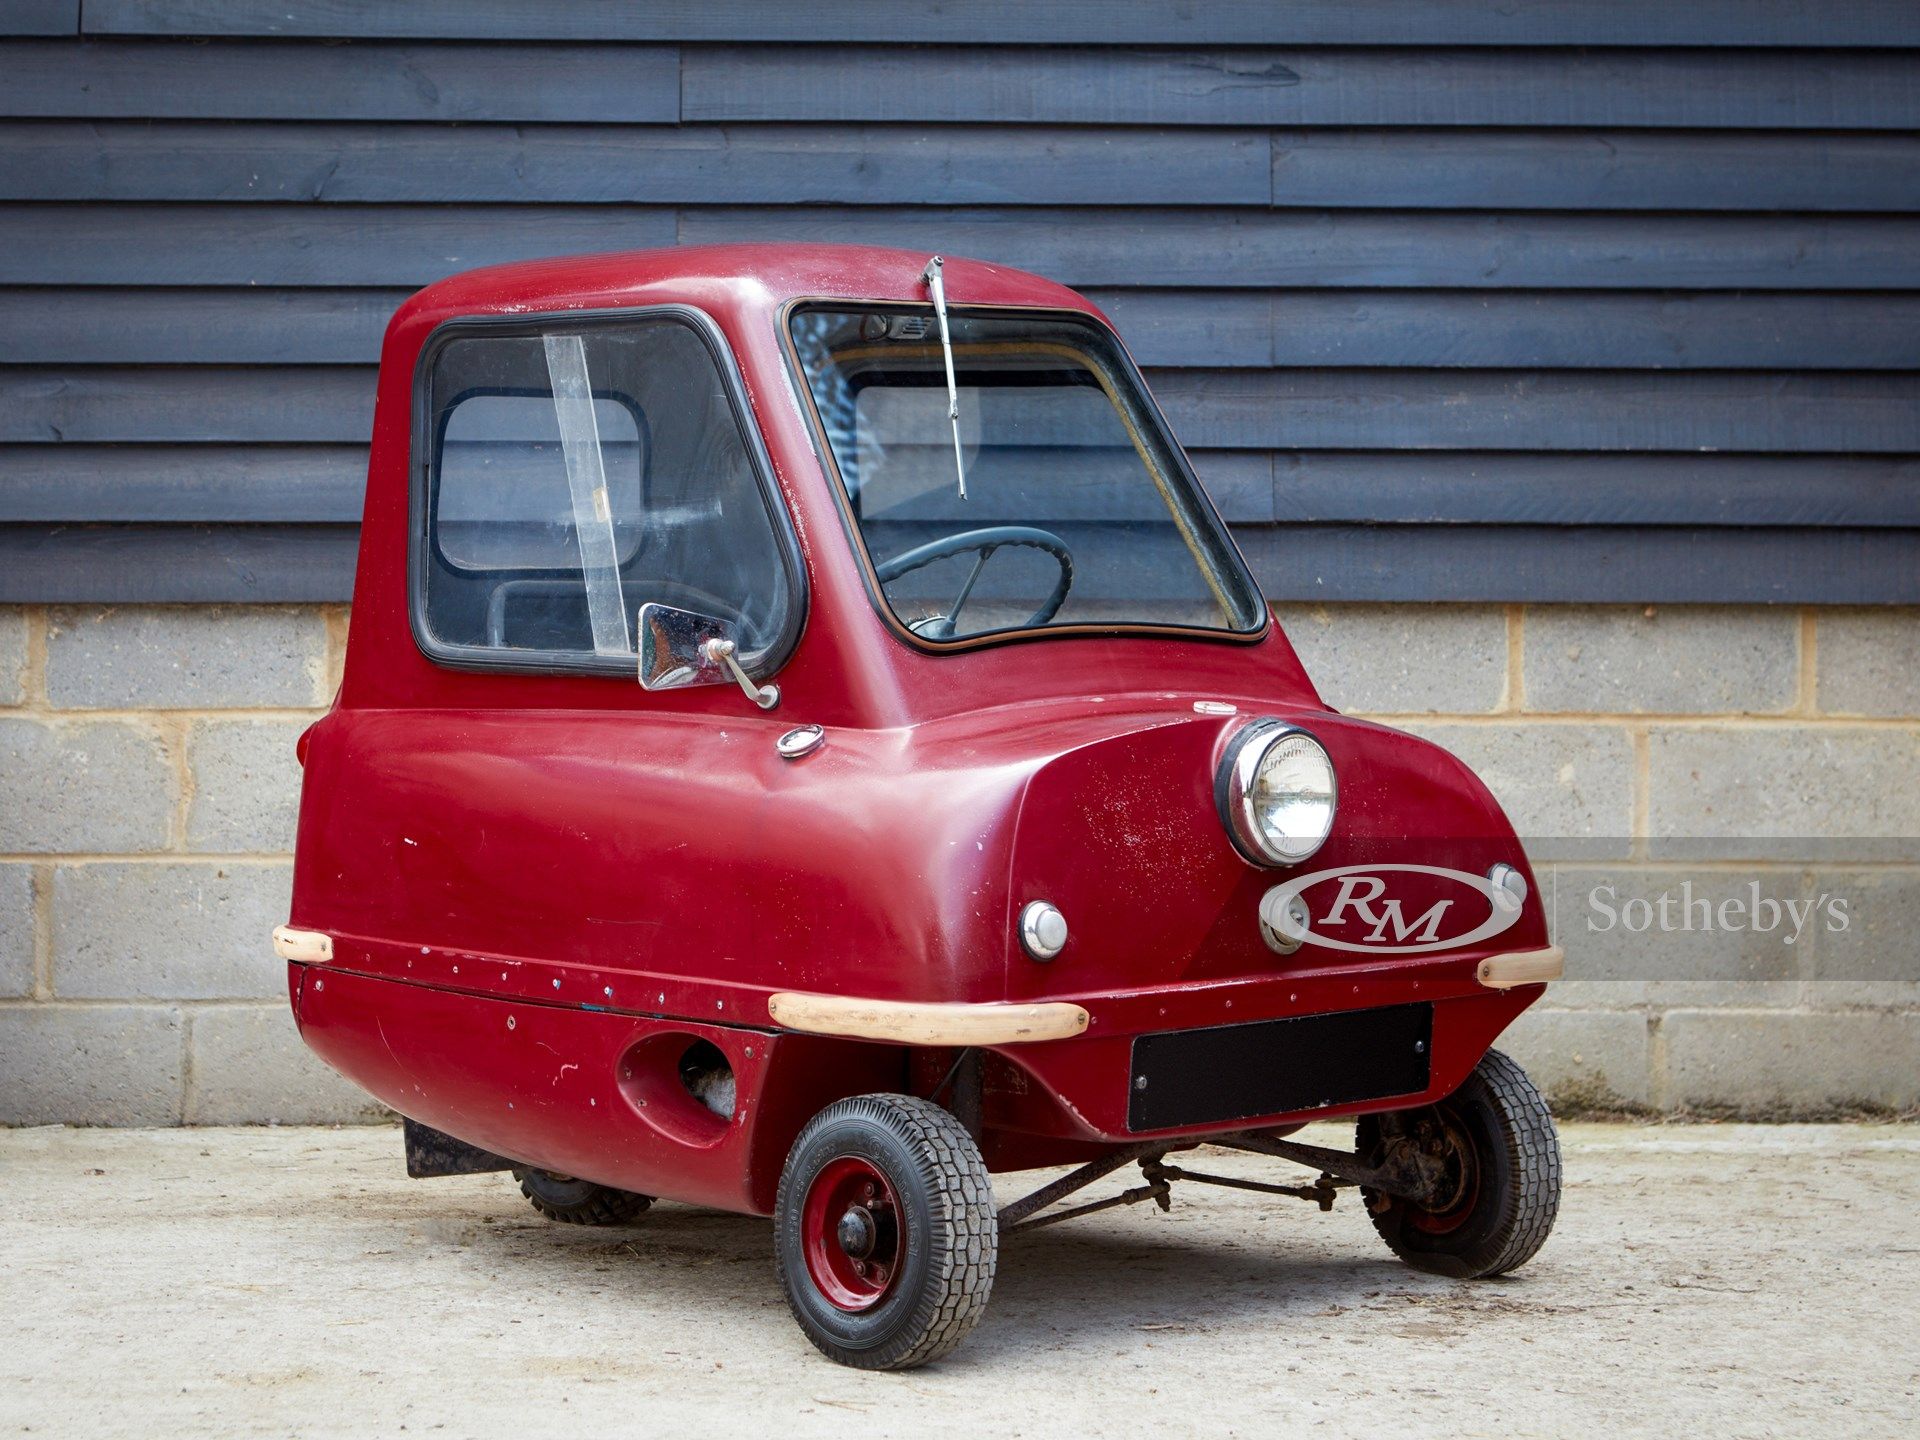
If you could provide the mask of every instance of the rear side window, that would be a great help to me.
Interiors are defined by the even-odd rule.
[[[418,442],[426,458],[415,522],[413,598],[416,632],[428,653],[456,662],[557,669],[632,669],[636,611],[650,600],[720,618],[737,627],[750,668],[783,647],[797,621],[798,576],[782,513],[772,507],[757,446],[711,336],[693,317],[677,310],[595,322],[555,321],[547,325],[463,326],[431,349],[424,373]]]

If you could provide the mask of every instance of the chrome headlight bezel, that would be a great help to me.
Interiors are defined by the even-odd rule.
[[[1215,789],[1220,818],[1236,850],[1251,863],[1272,869],[1295,866],[1314,856],[1330,835],[1338,812],[1338,778],[1330,754],[1316,736],[1305,728],[1274,717],[1262,717],[1245,724],[1229,741],[1216,775]],[[1303,839],[1290,850],[1273,845],[1256,812],[1256,787],[1264,765],[1277,746],[1290,741],[1305,741],[1325,764],[1328,797],[1325,829],[1309,843]]]

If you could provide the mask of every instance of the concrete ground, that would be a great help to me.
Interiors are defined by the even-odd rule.
[[[1455,1283],[1414,1274],[1387,1256],[1349,1193],[1330,1216],[1302,1203],[1199,1188],[1178,1192],[1171,1215],[1140,1206],[1009,1241],[987,1319],[952,1358],[904,1376],[867,1375],[833,1366],[807,1346],[775,1288],[765,1222],[664,1204],[623,1230],[558,1228],[534,1216],[505,1176],[407,1181],[396,1128],[0,1131],[0,1434],[331,1436],[429,1433],[448,1436],[995,1435],[1360,1434],[1913,1434],[1919,1408],[1920,1126],[1568,1126],[1568,1183],[1558,1230],[1534,1263],[1502,1282]],[[1206,1167],[1254,1176],[1285,1170],[1255,1157],[1209,1152]]]

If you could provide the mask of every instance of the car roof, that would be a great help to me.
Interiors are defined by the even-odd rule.
[[[528,313],[678,302],[728,310],[771,309],[804,298],[924,302],[929,298],[921,277],[933,252],[840,244],[763,242],[631,251],[530,260],[466,271],[426,286],[402,307],[401,315],[410,321],[435,323],[462,315]],[[944,284],[950,303],[1078,310],[1098,316],[1098,309],[1077,292],[1039,276],[1010,267],[962,257],[944,257]]]

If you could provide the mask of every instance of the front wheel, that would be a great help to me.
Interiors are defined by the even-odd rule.
[[[1533,1257],[1545,1242],[1557,1216],[1563,1171],[1557,1132],[1544,1099],[1521,1067],[1501,1052],[1489,1050],[1459,1090],[1431,1107],[1359,1118],[1356,1150],[1378,1166],[1392,1147],[1413,1147],[1419,1164],[1435,1179],[1434,1192],[1425,1204],[1368,1190],[1363,1191],[1374,1225],[1393,1252],[1416,1269],[1455,1278],[1484,1278],[1511,1271]]]
[[[779,1183],[774,1217],[777,1272],[794,1316],[816,1348],[840,1363],[864,1369],[895,1370],[922,1365],[949,1353],[978,1321],[986,1306],[996,1266],[998,1230],[987,1170],[976,1144],[954,1116],[926,1099],[876,1093],[836,1102],[810,1121],[792,1147]]]

